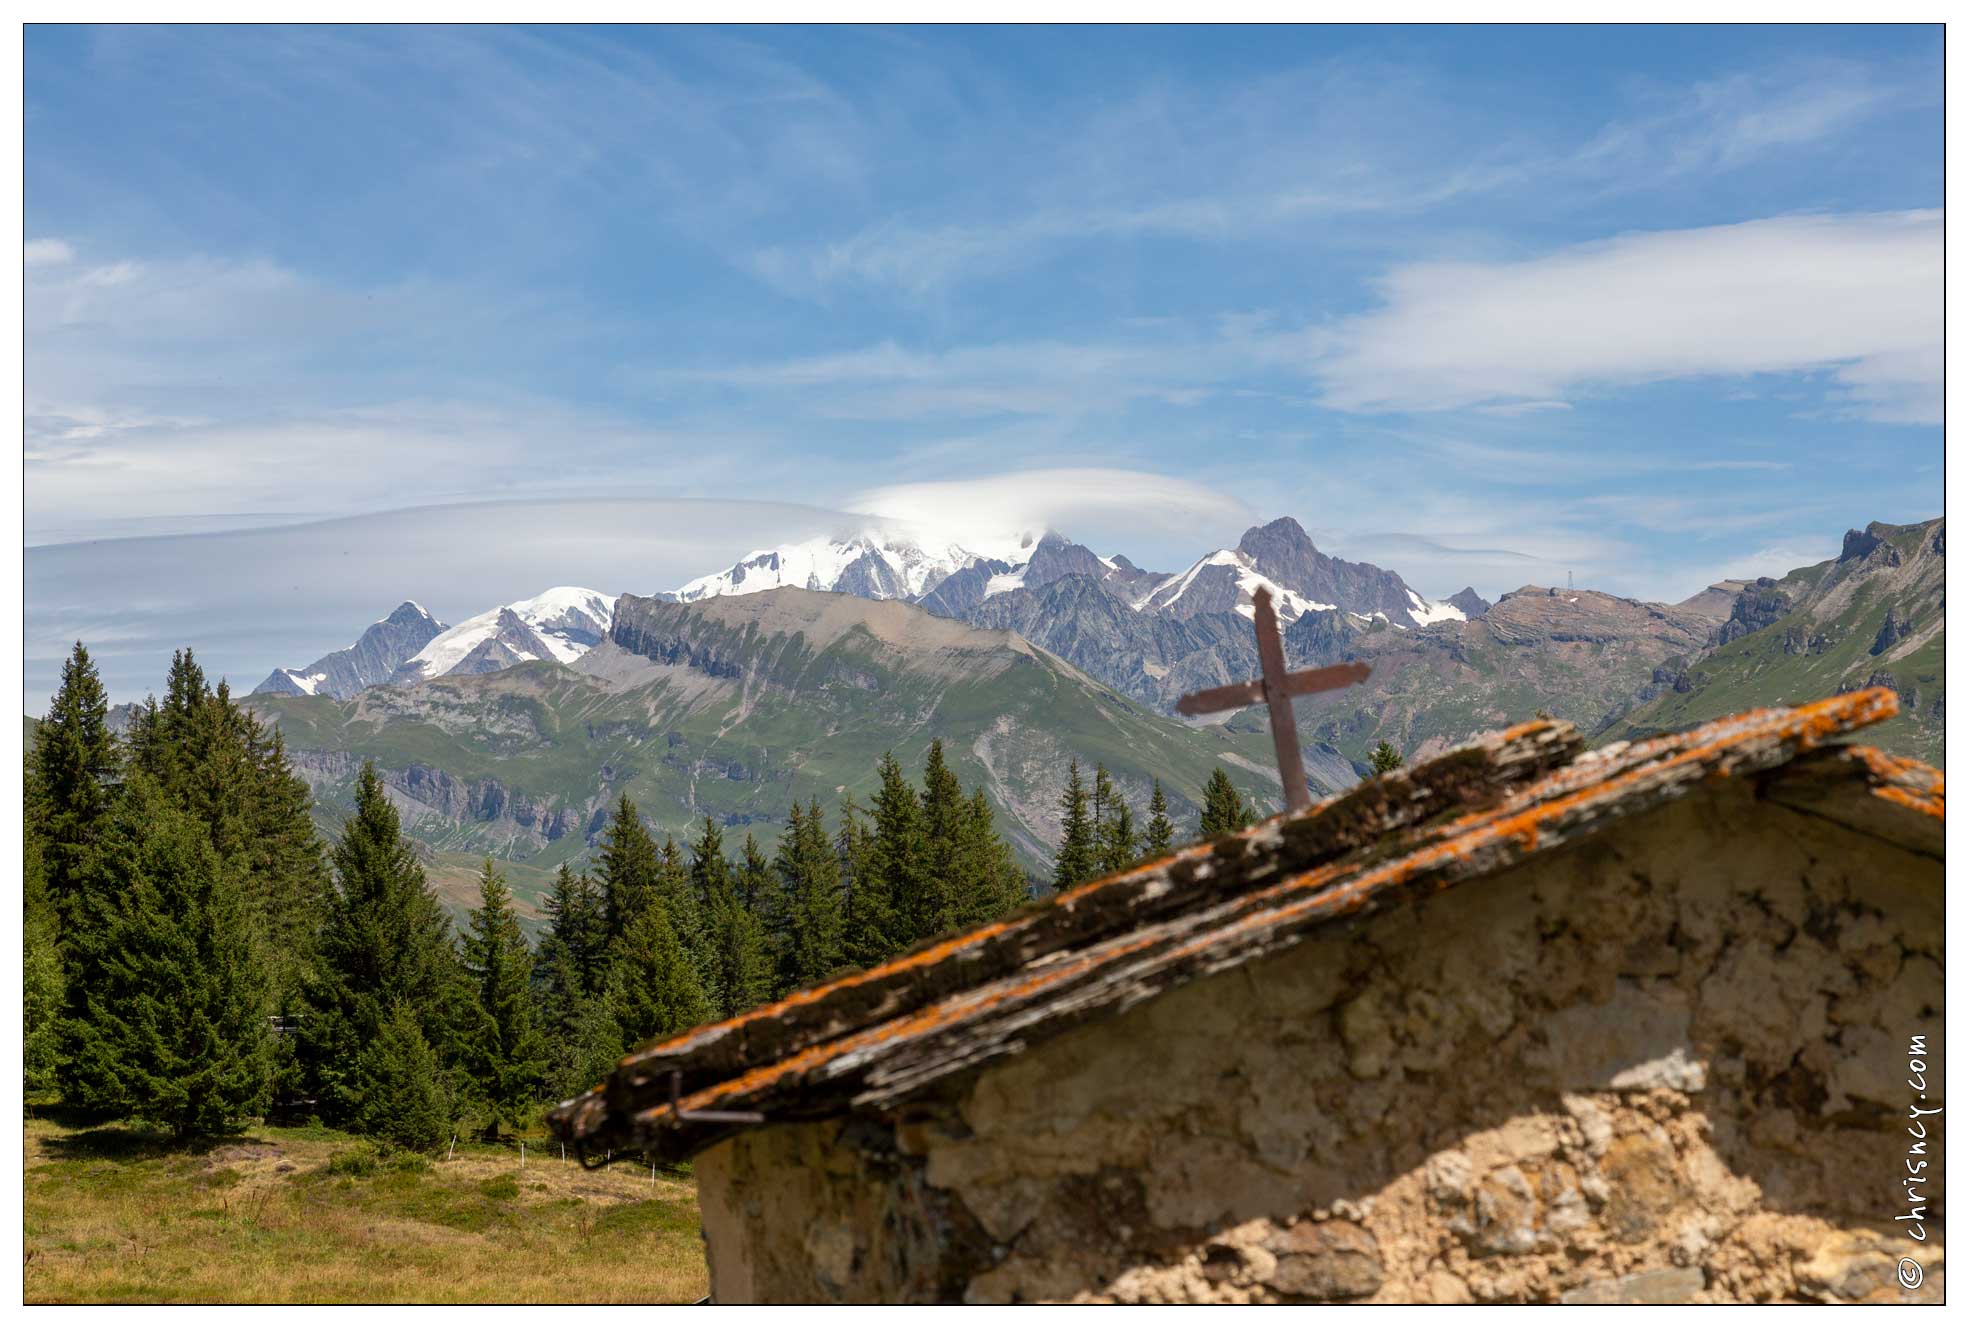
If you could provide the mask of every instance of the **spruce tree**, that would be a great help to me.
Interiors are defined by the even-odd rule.
[[[562,864],[544,907],[549,921],[536,957],[534,985],[541,1001],[541,1022],[547,1050],[546,1089],[555,1100],[566,1099],[594,1085],[625,1049],[607,994],[610,959],[600,892],[588,876]]]
[[[549,1088],[558,1102],[600,1085],[629,1046],[615,1015],[621,999],[610,970],[601,988],[580,1006],[568,1042],[555,1044],[550,1050]]]
[[[285,1014],[297,1009],[332,893],[325,848],[310,815],[313,799],[307,783],[294,775],[279,731],[264,731],[248,714],[246,730],[250,773],[245,820],[249,832],[243,848],[244,879],[255,927],[268,960],[275,1012]]]
[[[868,869],[880,893],[887,899],[892,931],[890,953],[902,949],[926,934],[921,929],[936,916],[937,906],[929,881],[926,837],[921,803],[892,754],[885,753],[879,768],[880,785],[874,802]]]
[[[967,841],[969,809],[958,780],[945,761],[942,739],[933,739],[926,758],[920,807],[923,844],[922,885],[907,923],[914,939],[945,933],[958,925],[966,915],[965,903],[977,895],[980,885],[972,876],[985,865],[976,861]]]
[[[533,981],[540,1003],[542,1028],[551,1044],[567,1042],[583,1003],[599,991],[607,962],[605,927],[599,896],[586,874],[576,874],[568,864],[562,863],[543,906],[546,923],[535,959]]]
[[[622,934],[632,919],[638,916],[658,884],[659,864],[657,848],[642,823],[636,806],[625,794],[620,797],[604,833],[597,861],[597,876],[604,903],[605,931],[610,940]]]
[[[719,1016],[729,1018],[766,1002],[773,996],[774,974],[766,937],[757,917],[728,889],[712,907],[715,923],[716,1009]]]
[[[1119,798],[1111,777],[1104,763],[1098,761],[1090,797],[1090,815],[1096,830],[1097,843],[1101,840],[1112,817]]]
[[[1093,877],[1100,868],[1095,829],[1089,806],[1089,797],[1076,760],[1070,762],[1068,787],[1061,797],[1062,839],[1055,862],[1052,885],[1056,892]]]
[[[1403,759],[1401,752],[1383,739],[1370,754],[1369,762],[1372,776],[1381,776],[1397,769],[1402,765]]]
[[[110,811],[122,765],[118,743],[108,727],[108,698],[87,649],[78,641],[63,667],[61,684],[36,732],[27,774],[27,838],[40,843],[48,893],[58,915],[67,918],[74,908],[89,853]]]
[[[1204,804],[1200,817],[1198,839],[1211,840],[1247,827],[1255,820],[1254,811],[1238,792],[1222,768],[1214,769],[1206,784]]]
[[[1152,794],[1149,806],[1150,816],[1145,829],[1144,852],[1147,856],[1157,857],[1167,854],[1173,848],[1174,836],[1174,827],[1168,816],[1168,807],[1166,797],[1158,779],[1152,784]]]
[[[355,1077],[367,1088],[349,1123],[362,1133],[410,1149],[431,1149],[444,1142],[454,1116],[436,1052],[426,1038],[419,1017],[407,1002],[398,1002],[391,1006],[372,1039],[361,1049]]]
[[[772,866],[752,833],[748,832],[741,850],[741,860],[734,877],[735,890],[742,905],[757,914],[763,909],[773,881]]]
[[[765,936],[755,916],[738,899],[732,869],[724,854],[721,828],[709,815],[704,818],[699,839],[693,844],[691,874],[697,903],[710,932],[710,981],[705,984],[705,996],[719,1016],[729,1017],[763,1002],[771,993],[772,977]]]
[[[698,901],[698,891],[683,851],[672,837],[667,835],[659,853],[653,898],[663,906],[687,958],[708,996],[714,973],[712,927]]]
[[[167,1125],[180,1137],[215,1131],[264,1105],[269,1073],[269,1033],[265,1018],[266,982],[238,890],[196,822],[170,806],[152,782],[140,775],[130,779],[108,820],[68,940],[74,966],[61,1027],[63,1101],[86,1111],[134,1117]]]
[[[635,917],[615,944],[615,960],[610,979],[610,1009],[625,1049],[689,1029],[714,1017],[697,972],[670,922],[666,907],[654,900]]]
[[[24,848],[23,1031],[24,1089],[31,1095],[55,1090],[61,1061],[59,1024],[64,998],[63,964],[59,943],[59,923],[47,887],[41,841],[30,834]]]
[[[730,892],[732,887],[732,870],[723,848],[722,828],[716,820],[707,814],[703,817],[698,836],[690,845],[690,876],[694,900],[700,912],[708,916],[714,907],[714,902]]]
[[[317,948],[316,967],[306,983],[306,1008],[296,1048],[322,1118],[331,1124],[360,1123],[370,1112],[391,1110],[374,1103],[375,1094],[393,1092],[398,1080],[372,1081],[365,1055],[400,1005],[418,1020],[423,1040],[440,1059],[440,1067],[455,1066],[462,1010],[470,1005],[442,907],[432,893],[372,763],[365,763],[358,776],[354,810],[331,854],[336,884]]]
[[[841,967],[845,960],[842,900],[842,862],[826,831],[822,809],[816,798],[804,813],[796,801],[790,812],[788,832],[782,839],[776,864],[781,903],[771,917],[773,945],[780,993],[811,986]]]
[[[865,968],[885,960],[901,948],[901,929],[886,880],[876,866],[873,839],[851,797],[843,799],[835,847],[842,893],[842,950],[844,962],[856,968]]]
[[[1131,810],[1124,799],[1117,794],[1111,798],[1109,814],[1100,831],[1101,872],[1106,873],[1120,871],[1135,862],[1139,856],[1138,843]]]
[[[960,910],[956,925],[967,926],[999,918],[1028,902],[1028,884],[1024,871],[1018,865],[1010,846],[996,834],[991,805],[980,787],[966,804],[962,832],[962,857],[967,865],[962,878],[967,884],[967,895],[959,902]]]
[[[545,1047],[537,1020],[530,985],[531,956],[503,878],[488,857],[480,870],[480,906],[472,912],[463,947],[463,967],[475,986],[476,1018],[466,1043],[467,1063],[479,1099],[490,1109],[489,1131],[496,1135],[500,1124],[519,1121],[536,1101],[546,1066]]]

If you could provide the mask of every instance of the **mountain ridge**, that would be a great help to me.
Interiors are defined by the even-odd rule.
[[[781,587],[772,592],[683,604],[650,597],[621,596],[608,637],[571,664],[534,660],[493,674],[455,674],[368,689],[352,699],[260,695],[248,703],[278,728],[329,819],[344,811],[361,760],[376,760],[411,832],[436,853],[498,852],[545,868],[586,855],[613,799],[627,792],[655,827],[680,835],[705,814],[732,826],[756,826],[770,844],[791,801],[818,797],[832,810],[844,794],[871,795],[883,751],[916,768],[934,737],[967,787],[985,788],[1027,867],[1042,871],[1053,850],[1068,759],[1104,763],[1138,809],[1146,807],[1151,781],[1161,779],[1177,818],[1193,817],[1211,768],[1227,764],[1259,804],[1277,806],[1277,779],[1250,773],[1269,770],[1269,737],[1256,731],[1186,724],[1154,713],[1015,633],[985,629],[898,603]],[[1352,781],[1354,768],[1327,749],[1308,754],[1314,780],[1324,790]]]

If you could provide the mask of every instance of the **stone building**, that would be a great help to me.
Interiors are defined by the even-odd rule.
[[[552,1115],[571,1145],[694,1159],[715,1301],[1531,1302],[1940,1300],[1943,1223],[1926,1179],[1907,1184],[1916,1077],[1939,1103],[1943,973],[1943,780],[1936,770],[1833,739],[1895,713],[1894,695],[1879,689],[1735,717],[1684,734],[1585,753],[1569,725],[1529,723],[1248,831],[1073,889],[1018,915],[626,1057],[607,1083]]]

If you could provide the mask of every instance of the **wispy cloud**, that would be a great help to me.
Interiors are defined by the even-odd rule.
[[[1047,141],[1018,140],[981,170],[1017,181],[948,216],[892,215],[834,240],[762,246],[747,261],[757,275],[791,294],[820,295],[849,284],[922,298],[1039,263],[1072,247],[1162,237],[1214,244],[1290,238],[1312,225],[1414,218],[1514,189],[1535,189],[1550,210],[1653,188],[1678,177],[1726,172],[1822,143],[1884,112],[1931,100],[1940,92],[1848,60],[1801,61],[1679,85],[1637,87],[1626,110],[1597,127],[1515,122],[1459,93],[1439,72],[1422,65],[1335,60],[1273,75],[1236,89],[1164,82],[1119,103],[1091,107],[1070,125],[1047,125]],[[1351,243],[1375,246],[1371,229],[1347,230]]]
[[[23,256],[26,265],[31,266],[69,263],[74,257],[74,251],[66,241],[54,238],[44,238],[26,241]]]
[[[1314,364],[1328,405],[1348,411],[1428,411],[1515,401],[1544,401],[1666,379],[1809,372],[1830,374],[1837,395],[1854,414],[1885,421],[1938,424],[1941,415],[1942,219],[1938,210],[1852,216],[1775,218],[1729,226],[1630,235],[1516,263],[1410,263],[1380,282],[1385,304],[1337,329],[1334,349]]]

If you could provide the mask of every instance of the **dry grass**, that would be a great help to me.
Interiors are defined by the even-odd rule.
[[[178,1148],[153,1135],[118,1127],[81,1129],[30,1118],[25,1134],[25,1295],[28,1302],[578,1302],[689,1302],[708,1291],[693,1183],[629,1163],[593,1173],[530,1150],[523,1172],[513,1150],[463,1145],[454,1161],[393,1158],[339,1132],[261,1127],[223,1141]]]

